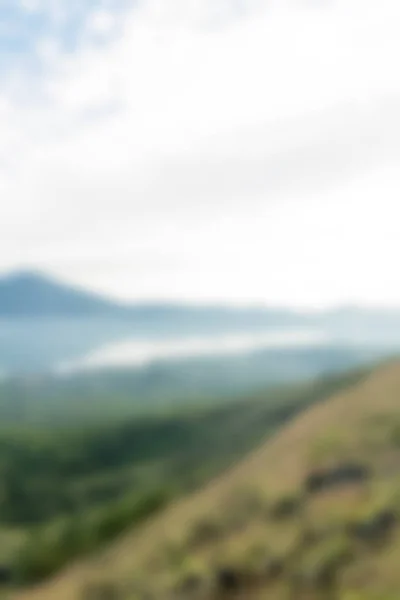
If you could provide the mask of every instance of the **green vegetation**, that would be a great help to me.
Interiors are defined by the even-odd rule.
[[[239,534],[224,511],[220,517],[196,522],[185,539],[168,547],[167,558],[159,567],[169,575],[157,581],[165,582],[159,587],[153,585],[152,578],[143,573],[141,579],[143,597],[171,598],[170,594],[175,590],[173,597],[191,600],[198,598],[232,600],[238,596],[253,599],[268,597],[258,595],[261,588],[277,600],[349,600],[354,597],[363,600],[396,597],[383,594],[370,595],[367,576],[365,587],[351,591],[355,574],[366,560],[374,560],[400,543],[398,515],[395,509],[396,497],[389,495],[384,504],[376,505],[375,498],[369,499],[362,495],[352,497],[352,511],[358,511],[358,518],[350,518],[351,511],[346,512],[350,496],[330,495],[321,520],[314,505],[325,493],[322,487],[314,495],[304,499],[305,510],[299,514],[295,511],[285,512],[285,520],[277,520],[274,510],[267,511],[268,500],[259,496],[257,500],[258,514],[249,513],[238,544],[232,536]],[[336,492],[361,492],[369,483],[336,480]],[[286,506],[301,494],[301,490],[291,496],[282,496],[269,507]],[[342,518],[332,527],[329,508],[336,505],[342,508]],[[195,563],[200,551],[206,556],[205,550],[213,547],[218,546],[217,560],[208,552],[208,557]],[[128,591],[119,591],[118,600],[129,600],[135,597]],[[348,468],[343,463],[332,467],[331,476]],[[253,491],[248,497],[256,500]],[[253,528],[253,519],[258,527]]]
[[[155,362],[143,368],[132,368],[78,373],[64,377],[29,375],[0,380],[0,421],[3,426],[34,426],[65,428],[74,427],[77,422],[91,426],[95,424],[152,414],[168,413],[178,408],[212,405],[217,401],[239,399],[245,394],[261,392],[264,397],[266,392],[272,398],[276,397],[278,387],[293,385],[308,381],[322,373],[339,373],[373,359],[360,350],[329,346],[314,348],[282,348],[256,351],[250,355],[205,357]],[[38,324],[35,338],[41,339],[42,332]],[[64,323],[63,336],[73,326]],[[25,349],[27,340],[21,340],[20,346]],[[51,336],[57,327],[53,324],[51,328]],[[11,349],[7,346],[8,355]]]
[[[396,379],[372,379],[365,387],[361,385],[310,411],[285,430],[271,446],[272,454],[250,462],[252,472],[228,487],[214,497],[214,502],[201,508],[200,494],[194,518],[184,522],[181,530],[176,524],[165,535],[161,551],[155,537],[154,548],[144,562],[137,562],[134,573],[127,576],[115,597],[119,600],[154,598],[162,600],[232,600],[239,597],[254,600],[269,598],[276,600],[393,600],[399,596],[400,582],[398,563],[400,552],[400,459],[398,437],[400,418],[397,393],[400,388],[400,367]],[[387,398],[379,404],[381,388],[384,392],[387,384]],[[276,471],[271,477],[268,468]]]
[[[53,525],[36,529],[16,555],[13,571],[16,582],[24,584],[39,581],[54,573],[70,561],[97,550],[123,532],[127,527],[136,525],[153,514],[165,505],[172,496],[171,491],[165,489],[155,490],[138,497],[126,497],[122,500],[109,505],[103,508],[65,519],[61,522]]]
[[[344,385],[357,375],[353,374],[290,388],[244,400],[172,412],[166,415],[143,417],[93,426],[56,430],[48,428],[5,428],[0,431],[0,469],[2,485],[0,500],[0,512],[2,523],[10,525],[32,525],[67,514],[73,514],[94,506],[115,500],[128,491],[151,489],[154,485],[162,486],[167,482],[184,491],[193,488],[229,465],[273,432],[277,427],[302,409]]]
[[[141,522],[176,497],[194,489],[232,464],[266,438],[291,417],[312,404],[358,380],[365,372],[361,371],[250,396],[245,400],[231,400],[212,405],[208,402],[184,409],[176,407],[164,413],[125,419],[115,419],[107,424],[102,421],[89,425],[85,423],[74,428],[36,426],[4,426],[0,431],[0,470],[1,478],[0,511],[3,532],[15,533],[16,542],[3,549],[4,564],[9,565],[12,582],[22,584],[42,580],[76,558],[93,553],[127,529]],[[218,533],[218,525],[208,520],[199,523],[191,542],[195,546],[200,546]],[[256,496],[244,496],[236,508],[236,519],[255,509]]]

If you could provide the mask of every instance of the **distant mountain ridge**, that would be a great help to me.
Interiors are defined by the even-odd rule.
[[[118,305],[89,292],[78,290],[71,286],[57,282],[39,273],[24,271],[12,273],[0,278],[0,315],[9,317],[24,316],[77,315],[81,314],[85,315],[103,313],[118,310]]]
[[[36,271],[16,271],[0,277],[0,317],[12,318],[27,317],[122,317],[143,323],[152,321],[161,323],[176,322],[189,325],[195,322],[200,325],[229,327],[233,325],[253,328],[312,327],[333,329],[337,331],[368,329],[378,333],[380,329],[393,330],[400,335],[400,307],[391,309],[350,306],[340,306],[335,309],[319,312],[310,310],[301,312],[294,309],[262,306],[233,307],[228,305],[208,305],[163,301],[134,302],[130,303],[114,300],[93,292],[75,287]]]
[[[46,372],[60,365],[81,360],[98,350],[126,341],[137,340],[151,344],[156,342],[175,341],[183,342],[188,339],[215,339],[219,345],[226,342],[225,336],[290,333],[294,335],[315,334],[323,337],[331,345],[384,354],[400,351],[400,310],[363,309],[350,307],[324,312],[297,312],[291,309],[258,306],[241,308],[229,306],[197,305],[162,302],[124,304],[52,279],[40,273],[22,271],[0,277],[0,377],[10,373]]]
[[[258,319],[264,321],[268,316],[271,323],[284,324],[289,318],[291,325],[298,322],[298,317],[292,311],[257,308],[233,308],[222,306],[209,306],[193,305],[168,302],[159,302],[125,303],[112,300],[92,292],[79,289],[51,278],[40,273],[27,271],[17,271],[0,278],[0,317],[17,317],[86,316],[113,316],[138,317],[145,320],[149,318],[161,318],[165,319],[179,317],[184,320],[191,317],[211,319],[234,318],[247,320]]]
[[[158,302],[124,304],[52,279],[40,273],[23,271],[12,273],[0,278],[0,376],[5,373],[43,372],[64,363],[82,358],[99,348],[128,339],[141,339],[150,343],[154,340],[177,339],[192,337],[229,335],[278,329],[292,329],[299,326],[299,320],[296,315],[286,311],[251,308],[240,309],[221,306],[208,306]]]

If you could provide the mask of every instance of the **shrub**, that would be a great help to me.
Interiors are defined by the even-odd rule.
[[[291,582],[292,586],[296,589],[315,590],[327,590],[331,589],[336,585],[338,576],[342,568],[349,564],[353,558],[353,553],[348,539],[344,535],[340,535],[328,540],[327,544],[316,545],[311,553],[305,559],[301,565],[292,573]]]
[[[287,495],[281,498],[274,502],[269,511],[270,517],[274,520],[285,520],[300,514],[304,504],[303,499],[301,496],[293,494],[294,495]]]
[[[66,556],[60,551],[60,547],[55,543],[51,543],[44,537],[33,535],[21,550],[16,561],[16,579],[18,583],[31,583],[42,580],[56,572],[64,563]]]
[[[387,541],[388,537],[393,531],[398,522],[397,515],[391,509],[385,509],[375,513],[366,518],[354,523],[351,523],[348,527],[349,534],[357,541],[371,545],[375,545],[383,543]]]
[[[218,592],[225,593],[234,593],[238,591],[243,587],[244,581],[244,575],[238,568],[234,567],[224,567],[216,570],[215,577],[215,585]]]
[[[183,568],[185,561],[187,557],[187,552],[183,545],[175,541],[170,540],[164,543],[162,550],[163,560],[164,565],[170,570],[178,570]]]
[[[223,524],[216,519],[208,518],[203,518],[195,523],[188,535],[187,541],[189,548],[198,548],[214,542],[222,537],[224,532]]]
[[[95,582],[87,584],[83,589],[81,593],[80,600],[122,600],[123,598],[122,592],[116,583],[111,581],[104,581],[102,582]]]
[[[304,484],[305,491],[310,494],[318,493],[333,488],[356,484],[364,484],[371,478],[371,471],[368,466],[355,462],[346,461],[338,464],[332,467],[316,469],[310,472],[306,478]]]
[[[223,512],[223,519],[228,529],[239,529],[247,524],[257,517],[260,516],[264,517],[267,510],[267,502],[265,496],[259,489],[249,488],[239,489],[232,494],[226,500],[222,508]]]
[[[285,563],[284,558],[272,555],[270,548],[265,545],[267,544],[257,543],[249,548],[242,562],[242,565],[256,576],[260,580],[267,582],[274,580],[281,575],[284,569]]]
[[[203,597],[204,592],[206,592],[209,586],[209,583],[203,575],[195,571],[182,573],[179,580],[174,584],[174,596],[183,600],[194,599],[200,596]]]

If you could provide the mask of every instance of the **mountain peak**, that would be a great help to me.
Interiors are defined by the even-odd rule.
[[[41,283],[40,284],[48,283],[46,284],[54,284],[53,280],[42,272],[38,270],[20,269],[22,270],[17,270],[6,273],[3,277],[0,277],[0,283],[8,281],[9,283],[18,284],[28,284],[28,285]]]
[[[7,274],[0,278],[0,315],[9,317],[14,316],[69,315],[77,316],[81,314],[88,315],[109,312],[118,308],[118,306],[92,293],[79,290],[73,287],[55,280],[39,271],[31,270],[19,270]]]

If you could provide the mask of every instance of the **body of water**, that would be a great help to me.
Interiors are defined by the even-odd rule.
[[[318,331],[300,329],[298,330],[285,330],[258,334],[252,333],[216,335],[206,337],[195,336],[176,339],[147,340],[141,339],[131,339],[105,345],[75,360],[62,362],[56,368],[57,372],[64,373],[113,367],[132,366],[139,367],[148,365],[155,361],[181,359],[196,357],[219,356],[250,353],[254,351],[271,348],[318,345],[325,344],[329,341],[329,337]]]

